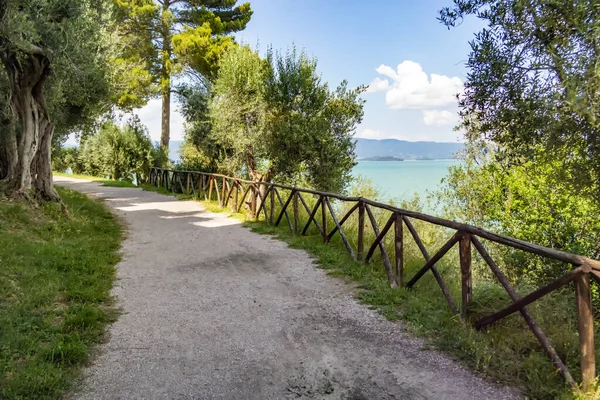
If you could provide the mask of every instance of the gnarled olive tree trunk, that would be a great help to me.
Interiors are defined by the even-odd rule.
[[[8,165],[5,181],[14,194],[18,196],[30,197],[32,190],[35,196],[47,200],[60,201],[60,197],[53,187],[51,167],[51,144],[54,127],[50,120],[43,92],[44,85],[52,71],[49,58],[42,48],[33,47],[26,52],[21,49],[17,51],[7,50],[0,52],[0,57],[5,68],[9,81],[13,111],[19,122],[16,133],[3,132],[3,156],[8,158],[1,163]]]

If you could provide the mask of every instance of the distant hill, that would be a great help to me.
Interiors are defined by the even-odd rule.
[[[437,142],[419,141],[415,142],[393,139],[386,139],[380,140],[356,138],[357,143],[355,151],[358,159],[371,159],[375,157],[394,157],[406,160],[431,159],[449,159],[456,158],[456,154],[464,148],[463,143]]]
[[[402,159],[406,160],[445,159],[450,159],[455,158],[456,154],[464,148],[464,144],[458,143],[434,142],[423,141],[411,142],[402,140],[392,139],[375,140],[373,139],[356,139],[357,144],[356,149],[356,154],[358,159],[380,160],[387,160]],[[178,140],[171,140],[169,144],[169,159],[176,162],[180,160],[179,150],[184,141]]]
[[[369,157],[363,158],[360,160],[365,161],[404,161],[404,159],[392,156],[377,156],[373,157]]]

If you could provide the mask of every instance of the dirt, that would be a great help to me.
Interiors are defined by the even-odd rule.
[[[113,293],[124,312],[110,328],[108,341],[100,347],[100,354],[84,374],[83,384],[72,397],[80,399],[471,399],[511,399],[520,397],[515,391],[490,382],[408,334],[402,324],[388,321],[353,298],[354,288],[339,279],[327,276],[304,251],[291,249],[283,242],[253,233],[225,215],[207,212],[199,203],[130,188],[104,187],[97,183],[56,177],[57,183],[106,200],[111,209],[124,220],[128,231]]]

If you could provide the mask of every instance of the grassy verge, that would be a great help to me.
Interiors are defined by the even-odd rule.
[[[431,274],[425,275],[412,290],[404,288],[390,289],[378,254],[369,265],[354,261],[347,253],[338,235],[334,236],[330,244],[324,244],[314,225],[309,229],[306,236],[293,235],[284,216],[279,228],[261,221],[246,221],[246,225],[256,232],[274,236],[295,248],[304,249],[314,256],[319,266],[333,275],[359,283],[358,299],[392,320],[404,320],[410,332],[424,338],[434,346],[448,353],[473,369],[520,390],[531,399],[589,399],[600,398],[600,392],[585,396],[567,388],[543,350],[518,313],[502,320],[481,332],[470,327],[473,321],[502,309],[511,302],[504,289],[485,272],[480,259],[474,257],[474,277],[473,302],[468,311],[468,318],[466,326],[451,314],[439,287]],[[566,290],[553,293],[528,307],[573,375],[576,382],[580,380],[576,310],[573,293]],[[455,247],[437,266],[455,299],[460,299],[460,279],[458,265],[458,252]],[[419,221],[412,221],[431,254],[454,233]],[[405,275],[411,277],[425,262],[405,228]],[[355,213],[344,225],[344,230],[354,248],[358,221]],[[209,211],[231,213],[213,201],[202,201]],[[387,220],[389,213],[374,211],[380,228]],[[523,294],[529,293],[533,288],[514,283],[517,291]],[[384,241],[389,254],[394,254],[391,234]],[[368,225],[365,242],[370,244],[374,239],[374,234]],[[300,208],[300,227],[304,226],[309,216]],[[166,190],[149,186],[145,189],[173,195]],[[344,215],[344,205],[337,204],[339,216]],[[600,340],[596,340],[596,356],[600,356]],[[175,195],[180,198],[191,199],[189,195]],[[314,199],[306,198],[310,206],[314,205]],[[276,206],[275,216],[279,215],[280,207]],[[406,207],[414,209],[419,205],[413,204]],[[335,226],[330,218],[327,226]],[[600,338],[600,330],[597,326],[596,333]],[[285,202],[287,193],[281,193]]]
[[[74,174],[70,174],[57,172],[53,172],[54,177],[55,176],[68,177],[72,178],[88,180],[102,183],[104,187],[105,186],[116,187],[138,187],[131,182],[122,180],[116,180],[106,179],[98,177],[88,175]]]
[[[111,303],[110,292],[114,278],[115,265],[120,259],[118,251],[122,237],[120,226],[104,205],[74,191],[57,188],[69,210],[69,216],[65,215],[57,204],[46,204],[35,209],[25,203],[0,200],[0,303],[0,399],[55,399],[71,388],[79,370],[89,358],[92,346],[101,340],[106,324],[114,320],[116,313]]]

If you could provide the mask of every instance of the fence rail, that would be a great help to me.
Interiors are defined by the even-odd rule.
[[[478,330],[518,311],[568,385],[575,385],[574,381],[569,371],[529,311],[526,306],[548,294],[574,282],[577,309],[582,385],[587,390],[593,386],[595,377],[594,323],[591,297],[590,278],[600,283],[600,261],[530,243],[514,238],[496,234],[482,228],[392,206],[361,197],[352,197],[283,185],[275,183],[250,181],[218,174],[193,171],[183,171],[152,168],[149,177],[150,184],[172,191],[195,195],[206,200],[218,200],[220,207],[228,207],[237,213],[245,209],[254,218],[259,218],[262,214],[268,223],[279,225],[285,219],[290,229],[297,234],[305,235],[311,226],[315,226],[325,242],[329,242],[337,233],[352,258],[366,262],[379,250],[387,278],[392,288],[402,285],[412,288],[426,274],[431,271],[453,313],[463,319],[472,300],[472,246],[476,250],[512,300],[511,304],[493,314],[475,321],[474,325]],[[490,256],[480,239],[486,240],[547,258],[571,264],[573,268],[563,276],[523,297],[519,296],[504,273]],[[461,287],[460,308],[455,302],[448,287],[435,266],[456,244],[459,248]],[[454,235],[433,255],[429,254],[411,220],[418,220],[454,230]],[[405,226],[425,259],[425,263],[411,279],[405,280],[404,259],[405,244],[403,231]],[[358,212],[357,249],[353,248],[342,226],[354,212]],[[331,203],[333,200],[354,203],[340,220]],[[372,209],[388,210],[392,214],[383,227],[379,228]],[[370,222],[375,238],[365,253],[365,218]],[[393,265],[383,240],[391,230],[394,236]],[[300,226],[299,213],[302,206],[309,218],[304,227]],[[317,202],[311,209],[302,194],[315,196]],[[287,199],[282,198],[281,191],[290,191]],[[279,206],[281,211],[275,216],[275,211]],[[332,220],[333,226],[327,227]]]

